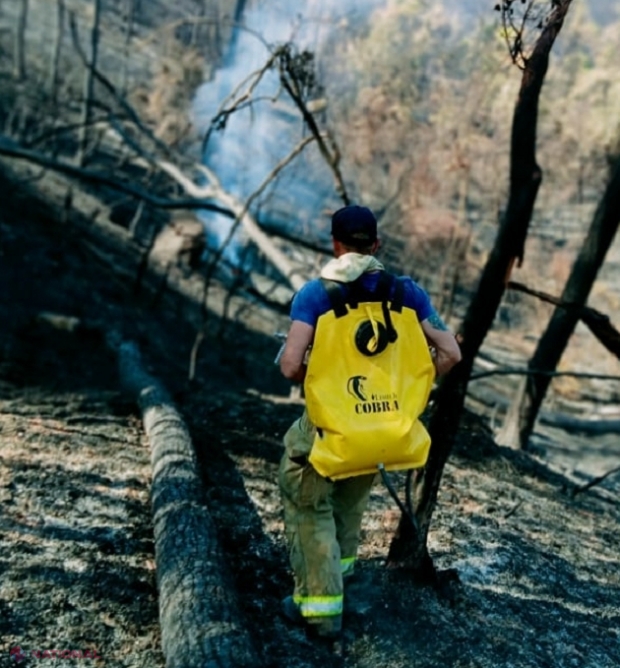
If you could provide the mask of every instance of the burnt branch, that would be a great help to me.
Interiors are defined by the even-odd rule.
[[[261,666],[257,651],[244,625],[239,605],[213,521],[205,501],[193,444],[186,426],[166,388],[144,368],[138,347],[133,342],[121,340],[116,346],[122,385],[140,407],[145,432],[149,438],[153,476],[151,492],[162,642],[162,648],[169,666],[184,666],[188,668],[211,665]]]
[[[554,20],[554,6],[560,3],[552,3],[551,11],[542,8],[540,0],[504,0],[495,6],[495,10],[501,12],[502,35],[512,61],[519,69],[524,70],[527,66],[530,54],[533,48],[531,33],[543,30],[548,22]]]
[[[280,48],[278,56],[281,83],[284,88],[299,110],[309,130],[316,139],[320,152],[334,176],[336,184],[336,190],[345,205],[349,204],[350,200],[339,165],[341,156],[335,140],[329,133],[321,133],[313,114],[309,109],[306,100],[309,93],[313,91],[315,84],[313,69],[313,55],[309,52],[305,51],[299,54],[293,52],[292,45],[288,44]]]
[[[120,94],[108,78],[95,67],[89,63],[87,57],[82,48],[79,39],[79,35],[75,16],[72,12],[70,15],[70,28],[74,47],[84,66],[92,71],[93,76],[114,99],[125,113],[130,121],[138,128],[141,133],[155,145],[164,155],[171,156],[173,151],[163,142],[155,136],[151,129],[146,126],[138,113],[122,94]]]
[[[0,154],[10,158],[23,160],[57,172],[85,183],[109,187],[114,190],[130,195],[155,207],[168,210],[179,209],[189,209],[193,210],[204,209],[220,213],[229,217],[235,217],[229,208],[215,203],[211,199],[190,197],[178,198],[170,198],[160,197],[125,180],[117,179],[106,173],[78,167],[65,161],[53,159],[43,154],[23,148],[9,138],[0,136]]]
[[[610,352],[620,359],[620,333],[611,322],[609,316],[593,308],[578,303],[568,302],[544,292],[532,289],[518,282],[509,282],[507,288],[515,290],[536,297],[541,300],[572,312],[585,324],[604,347]]]
[[[297,157],[309,143],[313,141],[315,137],[308,137],[303,140],[282,160],[276,166],[257,189],[246,201],[238,211],[233,224],[227,236],[215,253],[206,270],[202,307],[203,327],[197,334],[190,356],[190,364],[188,377],[190,381],[194,379],[198,351],[204,339],[207,319],[207,299],[209,287],[215,270],[222,258],[224,252],[232,240],[239,227],[245,219],[248,228],[249,209],[252,203],[290,162]],[[297,291],[304,282],[300,276],[296,276],[295,271],[290,262],[273,244],[262,230],[258,230],[258,224],[252,220],[252,226],[255,226],[260,235],[255,234],[253,239],[265,254],[270,257],[277,253],[278,261],[273,263],[280,269],[287,271],[290,282]]]
[[[212,119],[209,127],[202,141],[202,154],[205,154],[210,139],[213,132],[225,129],[227,123],[230,116],[236,112],[251,105],[257,101],[266,98],[254,98],[254,92],[266,73],[273,68],[277,56],[274,53],[267,61],[264,66],[249,75],[235,87],[231,93],[224,99],[215,115]],[[243,92],[239,92],[246,86],[247,86]]]
[[[571,496],[574,497],[578,494],[588,490],[598,485],[605,480],[610,477],[620,472],[620,466],[618,466],[597,477],[593,478],[592,480],[585,484],[574,488],[571,493]]]

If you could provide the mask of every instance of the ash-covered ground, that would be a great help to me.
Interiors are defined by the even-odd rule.
[[[268,345],[231,327],[222,339],[207,341],[196,381],[190,387],[184,380],[193,333],[165,306],[148,309],[129,300],[129,287],[115,281],[68,230],[62,235],[46,220],[28,220],[8,211],[0,220],[0,589],[0,667],[17,665],[17,647],[26,658],[18,665],[37,665],[46,650],[82,652],[82,657],[55,658],[53,665],[156,668],[165,666],[159,646],[154,554],[149,499],[149,451],[136,410],[120,392],[114,359],[97,338],[61,331],[36,319],[43,310],[86,318],[104,316],[136,331],[151,369],[172,391],[189,427],[201,463],[209,506],[238,589],[241,608],[266,667],[289,668],[337,665],[326,649],[315,647],[279,616],[279,601],[291,588],[276,481],[282,434],[302,409],[285,383],[275,380]],[[398,509],[381,484],[377,483],[365,522],[358,581],[350,595],[357,608],[346,620],[346,666],[353,668],[474,668],[616,668],[620,663],[620,582],[618,526],[620,512],[612,481],[573,496],[574,483],[532,457],[495,446],[484,424],[472,416],[465,419],[457,446],[446,468],[430,538],[431,552],[439,569],[455,568],[459,579],[448,598],[411,584],[406,573],[384,569],[384,560],[398,520]]]

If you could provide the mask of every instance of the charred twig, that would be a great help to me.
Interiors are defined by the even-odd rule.
[[[224,99],[215,115],[212,119],[209,127],[202,141],[201,151],[204,156],[209,140],[214,130],[221,130],[225,127],[229,117],[234,113],[256,101],[253,97],[254,92],[265,74],[272,69],[278,54],[273,54],[262,67],[249,75],[235,87],[231,93]],[[239,96],[239,92],[249,81],[250,83],[247,89]]]
[[[305,147],[315,139],[313,135],[304,139],[284,158],[279,162],[258,187],[247,199],[242,208],[235,218],[235,220],[227,237],[218,251],[215,262],[218,261],[222,253],[230,242],[241,222],[248,212],[252,204],[264,191],[268,186],[288,164],[303,151]]]
[[[603,474],[593,479],[587,483],[583,485],[574,487],[570,495],[573,497],[582,492],[586,491],[599,484],[609,477],[618,473],[620,473],[620,465]]]
[[[33,137],[28,140],[23,142],[23,146],[30,149],[33,149],[42,144],[44,144],[49,140],[55,139],[59,136],[65,134],[71,134],[82,127],[82,122],[78,123],[72,123],[48,129]],[[99,118],[94,118],[89,121],[91,125],[95,125],[102,120]]]
[[[305,101],[305,93],[313,88],[314,81],[309,69],[313,56],[308,52],[296,55],[292,54],[292,46],[288,44],[279,50],[280,82],[298,108],[307,126],[316,139],[319,149],[327,164],[332,171],[336,181],[336,190],[346,206],[350,200],[339,165],[340,159],[340,152],[335,142],[329,133],[325,134],[320,131],[313,115],[310,111]]]
[[[527,48],[525,43],[526,29],[527,24],[535,23],[538,29],[544,28],[543,9],[537,9],[538,0],[522,0],[518,3],[514,0],[503,0],[495,6],[496,10],[501,12],[502,34],[508,51],[513,63],[523,70],[527,65],[528,59]]]
[[[504,514],[504,519],[506,519],[512,516],[520,508],[523,503],[523,500],[519,500],[513,507]]]
[[[279,238],[292,243],[297,246],[310,250],[321,255],[332,256],[333,250],[324,245],[320,245],[319,243],[314,243],[298,236],[281,229],[264,221],[260,221],[259,224],[262,230],[271,236],[277,238]]]

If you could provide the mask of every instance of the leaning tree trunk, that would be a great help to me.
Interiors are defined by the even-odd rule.
[[[620,223],[620,155],[616,160],[605,192],[597,208],[586,238],[574,264],[560,299],[564,303],[568,304],[571,308],[556,307],[548,325],[540,340],[528,366],[529,373],[522,382],[519,392],[510,410],[501,437],[503,443],[526,450],[541,406],[551,381],[550,372],[555,371],[567,344],[581,315],[581,307],[585,306],[598,272],[612,243]]]
[[[410,568],[416,577],[424,581],[435,578],[435,570],[427,548],[428,532],[443,471],[457,433],[469,378],[476,355],[493,321],[505,289],[513,263],[522,261],[527,233],[542,176],[535,154],[539,98],[548,67],[550,51],[560,30],[572,0],[560,0],[554,8],[524,68],[519,95],[514,111],[511,141],[511,159],[510,192],[507,209],[489,258],[486,264],[477,290],[470,304],[461,327],[462,346],[462,360],[446,377],[439,388],[429,427],[432,443],[426,467],[415,474],[413,495],[417,528],[406,515],[401,516],[398,529],[389,550],[388,565]]]

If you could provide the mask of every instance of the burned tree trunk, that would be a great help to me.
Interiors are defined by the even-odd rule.
[[[25,54],[26,48],[25,39],[29,6],[29,0],[21,0],[18,18],[18,22],[15,36],[14,49],[14,54],[13,73],[15,78],[20,81],[26,79],[26,69]]]
[[[620,359],[620,333],[611,322],[609,316],[591,307],[568,302],[556,297],[542,291],[532,289],[520,283],[511,281],[508,285],[508,288],[520,291],[534,296],[546,302],[565,309],[571,309],[577,312],[579,318],[590,330],[597,339],[607,350]],[[557,375],[548,371],[546,375]]]
[[[51,63],[50,78],[50,87],[52,100],[56,104],[58,93],[58,88],[60,80],[60,64],[63,38],[64,34],[65,14],[65,0],[57,0],[57,12],[56,33]]]
[[[102,6],[101,0],[94,0],[94,4],[93,8],[94,12],[91,30],[90,55],[88,68],[85,74],[84,85],[82,114],[79,143],[79,149],[77,161],[80,166],[84,166],[89,134],[89,127],[91,120],[91,115],[94,93],[95,72],[97,68],[97,64],[99,48],[99,35]]]
[[[617,157],[606,190],[597,208],[586,238],[574,264],[559,301],[567,306],[557,306],[545,331],[539,341],[533,356],[529,362],[528,369],[532,372],[524,378],[517,396],[508,413],[505,424],[499,437],[504,444],[526,450],[540,409],[552,378],[548,372],[555,371],[578,321],[583,314],[585,305],[598,272],[613,241],[620,222],[620,157]]]
[[[150,442],[153,478],[151,496],[152,503],[162,645],[167,668],[202,668],[206,666],[233,666],[256,668],[261,665],[247,632],[243,627],[231,577],[227,571],[217,538],[216,530],[205,504],[192,444],[184,423],[163,387],[143,369],[138,350],[133,344],[124,342],[118,347],[121,376],[124,387],[136,397],[142,412],[144,426]]]
[[[132,35],[134,28],[134,23],[137,12],[137,0],[126,0],[125,25],[124,57],[123,62],[123,70],[121,79],[120,90],[122,95],[126,96],[129,78],[130,57]]]
[[[469,306],[461,328],[462,346],[462,360],[446,377],[439,388],[429,427],[432,445],[426,467],[415,475],[413,496],[417,528],[405,515],[401,517],[396,535],[391,544],[387,564],[411,569],[421,580],[434,580],[436,574],[427,547],[427,536],[443,471],[457,433],[469,378],[476,355],[494,319],[514,263],[522,260],[527,232],[542,176],[535,154],[539,98],[548,66],[550,51],[560,30],[572,0],[561,0],[556,3],[538,39],[531,55],[525,61],[519,96],[514,110],[511,141],[511,160],[510,191],[507,209],[492,250],[484,269],[478,288]]]

